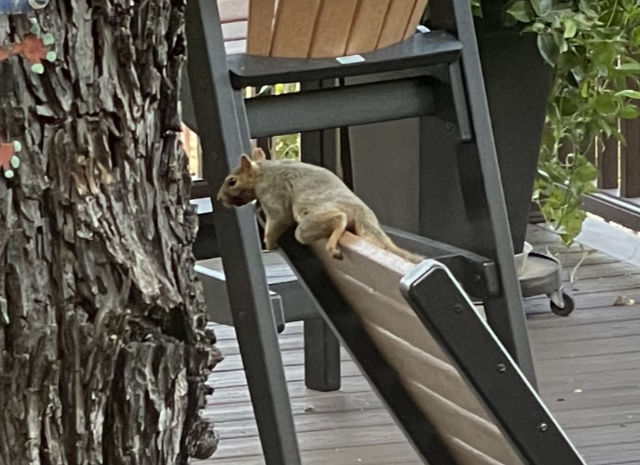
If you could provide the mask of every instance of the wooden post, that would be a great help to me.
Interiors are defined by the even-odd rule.
[[[618,187],[618,140],[612,137],[604,140],[603,145],[599,147],[598,154],[598,160],[597,164],[598,170],[598,187],[604,189],[613,189]]]
[[[622,145],[621,156],[621,176],[620,195],[627,198],[640,197],[640,119],[623,120],[622,127],[627,143]]]

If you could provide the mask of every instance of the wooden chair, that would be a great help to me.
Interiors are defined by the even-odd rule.
[[[295,241],[292,233],[281,243],[292,266],[319,305],[322,314],[385,403],[421,457],[429,463],[441,465],[572,465],[585,464],[516,364],[448,269],[438,261],[428,260],[416,266],[347,232],[339,242],[345,259],[336,261],[327,254],[323,242],[313,245],[313,252]]]
[[[442,241],[423,240],[431,255],[446,262],[465,289],[484,303],[489,322],[531,382],[535,382],[512,246],[470,8],[468,0],[433,0],[430,31],[411,34],[425,7],[426,0],[278,0],[253,0],[249,3],[219,0],[220,10],[215,0],[190,0],[187,4],[188,68],[183,105],[185,122],[199,132],[203,148],[203,168],[207,195],[211,195],[229,171],[237,166],[240,153],[250,153],[250,138],[303,132],[303,159],[327,166],[334,164],[334,144],[324,131],[332,128],[414,117],[434,118],[451,129],[455,156],[447,161],[459,164],[464,181],[465,210],[451,213],[471,219],[476,243],[454,248]],[[231,319],[235,327],[267,465],[298,465],[300,461],[274,322],[289,319],[283,298],[283,312],[273,311],[279,304],[269,288],[252,208],[215,209],[206,228],[221,256]],[[339,347],[325,323],[316,321],[304,329],[315,343],[320,366],[333,367],[331,372],[319,373],[320,382],[335,381]],[[246,98],[245,88],[299,81],[304,91],[294,94]],[[395,239],[414,244],[400,232]],[[309,299],[304,311],[316,312]],[[248,18],[246,42],[242,17]],[[334,83],[354,80],[343,86]],[[209,302],[217,302],[209,293]]]
[[[287,0],[217,0],[227,55],[245,53],[250,55],[297,58],[323,58],[370,52],[399,42],[413,35],[427,4],[427,0],[310,0],[306,2]]]

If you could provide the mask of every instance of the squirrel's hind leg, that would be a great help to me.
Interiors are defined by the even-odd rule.
[[[326,210],[318,212],[311,212],[300,220],[295,232],[296,239],[301,243],[308,244],[322,238],[328,238],[326,248],[330,255],[335,258],[342,258],[338,245],[338,241],[347,228],[348,221],[345,213],[339,210]]]

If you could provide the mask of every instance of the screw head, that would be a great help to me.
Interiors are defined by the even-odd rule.
[[[463,305],[460,303],[456,303],[454,306],[454,311],[457,313],[461,313],[463,309]]]
[[[539,430],[542,432],[546,432],[548,429],[548,425],[546,423],[542,422],[539,426]]]
[[[506,372],[506,365],[503,363],[499,363],[497,366],[497,370],[499,373],[503,373]]]

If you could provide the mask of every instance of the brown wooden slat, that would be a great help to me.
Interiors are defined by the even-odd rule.
[[[428,3],[428,0],[416,0],[416,2],[405,32],[404,37],[407,38],[411,37],[415,32],[415,30],[421,19]]]
[[[415,6],[415,0],[392,0],[381,31],[377,46],[377,48],[382,48],[394,44],[403,40]]]
[[[367,322],[384,328],[392,334],[404,334],[405,339],[412,345],[448,364],[452,364],[449,357],[444,352],[437,342],[429,335],[420,330],[422,324],[416,315],[397,301],[367,287],[364,293],[362,283],[346,277],[340,280],[341,291],[351,295],[358,295],[363,305],[368,307],[366,318]],[[336,274],[343,274],[337,270]]]
[[[381,30],[384,23],[390,2],[390,0],[360,0],[357,8],[346,51],[347,55],[352,54],[365,53],[376,49]]]
[[[413,397],[424,411],[434,423],[435,427],[449,437],[454,437],[489,456],[498,462],[507,465],[523,465],[513,450],[511,445],[506,441],[496,426],[492,423],[487,422],[462,409],[421,385],[409,380],[406,385]],[[475,462],[460,463],[460,465],[476,465]]]
[[[340,270],[354,279],[362,282],[366,281],[372,289],[398,302],[402,305],[406,303],[400,292],[398,283],[402,276],[410,271],[415,265],[405,261],[401,258],[371,245],[347,232],[340,241],[345,259],[340,261]],[[318,244],[314,244],[315,249],[320,251]]]
[[[412,321],[407,315],[414,314],[405,301],[398,299],[399,280],[413,265],[346,232],[340,243],[344,258],[338,261],[328,257],[321,244],[315,244],[316,253],[323,261],[332,280],[351,304],[354,310],[360,317],[365,328],[386,360],[397,372],[414,399],[444,437],[454,437],[500,463],[519,464],[516,454],[480,402],[440,348],[432,349],[435,342],[424,326],[416,318]],[[453,453],[458,446],[451,443]],[[483,462],[467,462],[475,465]],[[397,322],[405,318],[404,324]],[[431,355],[432,350],[437,354]]]
[[[598,187],[605,189],[616,188],[618,187],[618,141],[614,138],[606,138],[603,145],[599,147],[598,160],[598,169],[599,173],[598,182]]]
[[[273,21],[275,9],[275,0],[251,0],[249,7],[249,28],[247,38],[247,53],[252,55],[267,56],[270,54],[273,29]]]
[[[277,12],[274,27],[273,41],[270,56],[298,58],[305,58],[309,56],[313,35],[320,5],[320,0],[279,0],[277,8]]]
[[[344,55],[346,48],[358,0],[324,0],[321,4],[317,22],[311,46],[310,57],[336,57]]]
[[[217,1],[221,23],[233,22],[247,19],[249,15],[249,0],[217,0]]]
[[[450,438],[450,444],[454,451],[455,458],[461,463],[465,463],[481,465],[501,465],[501,463],[466,444],[456,438]]]
[[[622,130],[626,139],[626,143],[621,146],[621,176],[620,195],[627,198],[640,197],[640,119],[622,120]]]
[[[386,360],[406,379],[418,383],[433,392],[484,420],[490,422],[490,417],[484,408],[470,392],[465,382],[453,366],[412,345],[381,327],[369,322],[366,316],[363,316],[363,325],[372,338],[382,350]],[[425,331],[420,331],[426,338],[430,338],[429,334]]]

